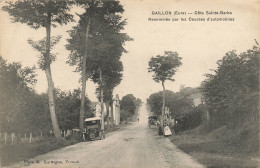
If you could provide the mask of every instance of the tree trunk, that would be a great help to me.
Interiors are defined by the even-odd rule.
[[[85,101],[86,85],[87,76],[86,72],[86,68],[87,54],[88,40],[90,25],[90,20],[89,18],[88,23],[86,30],[86,40],[85,49],[83,57],[82,72],[82,84],[81,101],[80,111],[79,126],[81,131],[83,131],[84,116],[85,110]]]
[[[162,81],[163,91],[163,100],[162,113],[162,120],[161,125],[163,133],[164,131],[164,120],[165,106],[165,90],[164,81]]]
[[[113,112],[114,108],[113,107],[114,103],[113,105],[113,101],[112,99],[111,112],[111,117],[112,127],[113,130],[114,126],[114,110]]]
[[[104,105],[106,106],[107,116],[106,117],[107,125],[110,125],[109,112],[110,114],[109,107],[109,106],[107,102],[105,102]]]
[[[205,106],[205,102],[202,102],[202,106],[203,106],[205,112],[204,117],[205,115],[204,119],[204,123],[206,127],[207,131],[210,127],[210,114],[207,107]]]
[[[100,86],[101,91],[100,89],[101,95],[101,120],[102,118],[101,130],[104,130],[104,109],[103,96],[104,98],[103,93],[103,76],[101,68],[99,68],[100,74],[100,82],[101,88]]]
[[[52,14],[48,13],[48,16],[46,28],[46,36],[47,34],[46,47],[45,64],[45,71],[48,84],[48,91],[49,105],[50,113],[53,129],[54,134],[57,139],[61,139],[61,135],[60,130],[58,124],[56,115],[55,111],[54,94],[53,96],[54,88],[54,84],[52,78],[50,63],[51,63],[50,56],[50,45],[51,27],[51,15]]]

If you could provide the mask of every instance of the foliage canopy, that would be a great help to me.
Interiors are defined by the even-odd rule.
[[[209,110],[211,117],[211,127],[217,127],[223,125],[239,125],[250,120],[257,121],[257,106],[259,99],[259,69],[260,51],[258,47],[252,47],[254,48],[244,52],[238,55],[235,51],[227,52],[226,54],[222,59],[217,62],[218,67],[213,74],[206,74],[207,79],[202,83],[201,89],[203,93],[206,105]]]
[[[156,57],[152,57],[150,61],[149,60],[149,65],[148,72],[152,72],[154,73],[153,76],[154,81],[158,82],[162,81],[163,82],[167,80],[174,81],[173,76],[176,72],[177,68],[182,65],[181,60],[182,58],[178,56],[178,52],[166,51],[165,50],[164,55],[157,55]]]

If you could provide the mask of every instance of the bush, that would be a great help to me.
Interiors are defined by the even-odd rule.
[[[202,90],[205,99],[206,105],[210,113],[210,117],[211,119],[210,124],[211,128],[216,128],[225,125],[232,127],[239,127],[245,122],[250,121],[257,122],[258,116],[258,109],[257,105],[259,101],[259,69],[260,51],[258,47],[254,47],[254,48],[238,55],[235,51],[228,52],[222,59],[217,62],[218,66],[217,70],[214,70],[215,74],[206,74],[207,78],[202,84],[201,90]]]
[[[178,131],[182,131],[195,128],[196,127],[202,124],[203,118],[203,116],[204,110],[202,106],[199,106],[192,109],[192,110],[180,119],[177,120],[179,124],[176,125],[178,125],[177,128],[178,126]]]
[[[181,88],[181,91],[176,93],[172,92],[173,91],[166,90],[166,95],[165,93],[166,100],[165,104],[169,109],[171,113],[171,116],[173,116],[177,122],[175,126],[175,131],[177,134],[180,130],[181,131],[194,128],[201,124],[203,120],[203,116],[205,112],[203,106],[201,105],[194,107],[193,98],[192,100],[192,95],[198,94],[199,90],[194,88],[187,87],[185,88]],[[149,99],[147,99],[147,101],[151,109],[151,110],[154,114],[161,115],[162,103],[162,92],[158,92],[150,95]]]

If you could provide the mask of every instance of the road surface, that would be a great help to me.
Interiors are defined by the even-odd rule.
[[[139,111],[139,121],[121,130],[106,135],[106,139],[80,143],[57,150],[48,153],[10,166],[16,168],[20,167],[39,168],[61,167],[62,168],[97,168],[101,167],[116,168],[157,168],[161,167],[178,168],[200,168],[205,167],[200,164],[191,157],[180,150],[166,137],[156,135],[156,131],[147,127],[147,112],[144,104]]]

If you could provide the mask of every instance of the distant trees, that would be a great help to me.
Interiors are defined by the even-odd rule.
[[[176,118],[181,118],[191,111],[191,110],[194,106],[194,104],[193,100],[191,96],[193,93],[198,91],[197,89],[191,88],[188,90],[192,89],[193,91],[188,94],[184,91],[187,89],[180,90],[182,91],[176,93],[172,91],[168,90],[165,91],[165,98],[166,96],[165,106],[169,108],[171,112],[171,115]],[[159,115],[161,114],[161,109],[163,104],[162,101],[162,91],[151,94],[150,96],[147,100],[147,102],[149,105],[152,113]]]
[[[142,101],[140,99],[136,98],[131,94],[130,94],[123,96],[120,102],[120,116],[121,120],[128,120],[126,119],[134,115],[138,107],[141,105]]]
[[[165,100],[165,106],[169,108],[172,113],[173,116],[176,117],[181,118],[181,116],[182,116],[189,112],[190,108],[191,110],[193,106],[193,100],[189,96],[191,95],[183,96],[180,92],[176,93],[172,92],[173,91],[166,90],[165,93],[166,102]],[[163,91],[151,94],[147,101],[151,108],[151,111],[155,114],[160,115],[161,113],[161,109],[163,105],[162,100],[162,92]]]
[[[162,102],[163,100],[162,111],[162,128],[163,126],[164,119],[165,103],[165,81],[167,80],[174,81],[173,76],[174,76],[176,72],[178,67],[182,65],[181,60],[182,58],[178,56],[178,53],[176,52],[170,51],[166,51],[165,50],[164,55],[157,55],[156,57],[152,57],[150,61],[149,60],[149,65],[148,72],[152,72],[153,74],[153,80],[156,82],[160,82],[162,83],[163,91]]]
[[[55,56],[51,52],[51,48],[59,41],[59,37],[55,38],[53,44],[51,41],[52,37],[51,36],[51,26],[56,27],[58,23],[59,25],[66,24],[71,21],[73,21],[73,16],[69,12],[71,5],[70,1],[61,1],[47,0],[49,1],[41,0],[37,1],[33,0],[24,0],[20,1],[7,1],[8,5],[4,6],[3,10],[7,11],[12,18],[13,21],[16,22],[24,23],[31,27],[31,28],[38,29],[42,27],[46,29],[46,38],[40,41],[36,42],[30,41],[33,47],[40,52],[41,56],[39,58],[39,64],[41,69],[45,71],[48,84],[48,93],[50,113],[53,126],[54,133],[56,138],[59,139],[61,138],[59,127],[57,121],[55,110],[54,98],[53,94],[54,88],[54,84],[52,78],[51,69],[50,64],[55,60]]]
[[[260,52],[259,47],[253,47],[253,49],[248,50],[238,55],[235,51],[227,52],[226,54],[222,59],[217,62],[218,66],[214,73],[206,75],[207,79],[202,83],[201,89],[203,93],[205,101],[205,105],[209,111],[210,117],[210,124],[211,128],[215,128],[221,126],[221,125],[238,126],[245,122],[256,122],[258,119],[258,115],[259,107],[258,109],[259,97],[259,66]]]
[[[165,102],[165,106],[169,108],[171,116],[173,116],[176,121],[177,119],[178,123],[178,129],[183,130],[193,128],[201,124],[203,119],[203,114],[204,110],[202,106],[195,107],[194,104],[193,100],[191,96],[194,94],[198,93],[199,91],[198,89],[192,88],[187,87],[176,93],[169,90],[165,90],[165,96],[166,100]],[[162,100],[162,92],[158,92],[150,95],[150,96],[147,100],[147,102],[150,107],[151,112],[152,112],[157,115],[161,115],[161,109],[163,105]]]
[[[208,118],[209,128],[213,129],[225,125],[232,127],[240,127],[244,124],[256,124],[258,121],[259,109],[258,105],[259,101],[259,71],[260,51],[259,47],[254,47],[245,52],[238,54],[234,51],[228,52],[226,54],[221,60],[217,61],[218,68],[211,74],[206,74],[207,79],[203,81],[199,89],[202,94],[202,98],[203,104],[193,108],[193,103],[189,95],[198,93],[198,90],[194,90],[190,88],[186,88],[182,85],[180,92],[175,93],[170,91],[165,91],[166,102],[165,103],[167,107],[169,107],[173,116],[180,120],[180,122],[185,123],[182,128],[188,128],[193,125],[201,123],[203,119]],[[162,99],[163,95],[160,91],[151,95],[147,101],[151,108],[151,111],[156,114],[160,114],[160,109],[163,105]],[[205,117],[205,113],[210,116]]]

